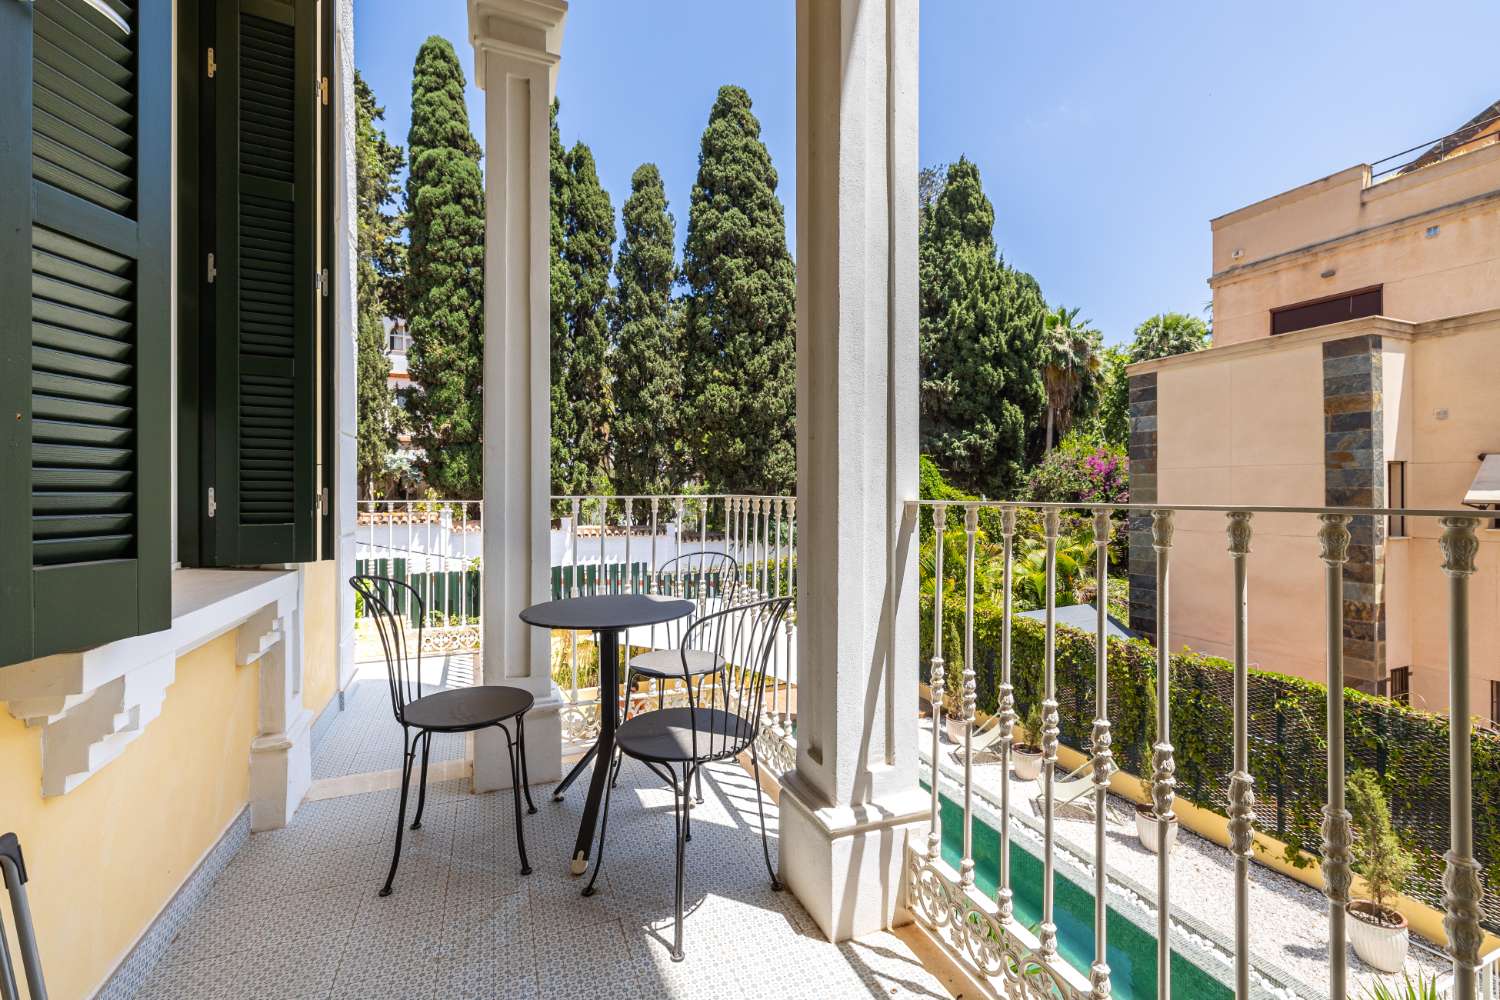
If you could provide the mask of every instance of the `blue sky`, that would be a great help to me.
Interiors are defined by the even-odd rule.
[[[1207,301],[1211,218],[1269,195],[1442,135],[1500,97],[1492,49],[1500,31],[1500,6],[1489,0],[1412,3],[1266,0],[1258,3],[1043,4],[967,0],[924,0],[921,30],[921,159],[925,165],[967,156],[978,164],[997,213],[996,238],[1008,261],[1035,274],[1050,302],[1079,306],[1112,343],[1124,339],[1142,318],[1161,310],[1201,311]],[[718,86],[735,82],[750,91],[778,172],[791,236],[795,209],[795,0],[572,0],[558,85],[564,143],[589,143],[617,213],[636,165],[650,159],[661,168],[682,241],[701,132]],[[449,37],[472,76],[464,0],[356,0],[356,62],[386,108],[390,137],[403,144],[408,126],[411,67],[417,48],[429,33]],[[482,138],[482,93],[470,85],[469,104],[475,130]]]

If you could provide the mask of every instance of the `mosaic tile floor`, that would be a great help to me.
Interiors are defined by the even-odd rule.
[[[393,896],[376,896],[388,863],[398,791],[387,790],[305,803],[287,829],[254,835],[208,891],[137,995],[137,1000],[169,998],[568,998],[746,998],[945,997],[949,995],[896,935],[882,934],[839,946],[826,942],[792,894],[771,892],[760,853],[753,782],[739,767],[729,764],[712,768],[705,783],[706,802],[695,810],[688,862],[685,962],[671,963],[667,950],[672,928],[671,795],[639,764],[624,768],[611,811],[607,863],[595,897],[584,899],[564,868],[583,800],[582,782],[559,804],[545,787],[533,790],[539,811],[524,822],[533,875],[519,876],[509,793],[471,796],[461,781],[432,786],[422,830],[409,836]],[[776,808],[766,803],[775,856]]]
[[[399,769],[402,761],[401,730],[394,722],[385,665],[381,663],[360,663],[354,679],[345,691],[345,708],[339,712],[318,739],[313,753],[313,776],[315,780]],[[447,688],[467,686],[472,683],[473,665],[469,655],[456,655],[448,658],[424,663],[423,694],[429,694]],[[440,734],[433,737],[431,761],[457,760],[465,756],[463,735]]]

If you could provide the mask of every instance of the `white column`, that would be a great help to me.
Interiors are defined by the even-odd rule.
[[[903,501],[917,497],[918,432],[917,241],[917,0],[798,0],[797,21],[798,539],[798,756],[796,770],[786,775],[780,813],[782,877],[831,939],[842,940],[902,922],[900,885],[906,837],[925,835],[929,807],[917,780],[916,674],[918,667],[916,518],[905,519]]]
[[[562,0],[469,0],[469,28],[475,52],[476,84],[485,91],[485,145],[486,223],[483,454],[484,499],[482,676],[484,683],[526,687],[537,701],[526,721],[529,776],[534,783],[560,778],[560,694],[550,680],[548,636],[519,621],[519,610],[548,597],[550,486],[550,301],[549,114],[568,4]],[[510,786],[510,771],[504,737],[493,729],[476,734],[474,742],[474,789],[479,792]]]

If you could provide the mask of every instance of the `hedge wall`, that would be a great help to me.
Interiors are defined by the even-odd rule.
[[[1381,776],[1398,834],[1417,859],[1407,893],[1441,910],[1443,855],[1449,846],[1448,718],[1416,711],[1388,699],[1345,690],[1346,750],[1349,771],[1368,766]],[[1326,686],[1279,674],[1250,670],[1250,767],[1255,779],[1257,827],[1288,843],[1288,859],[1299,866],[1316,864],[1321,845],[1321,811],[1326,795]],[[1172,657],[1172,742],[1176,751],[1178,795],[1221,814],[1227,812],[1227,776],[1232,770],[1232,663],[1186,650]],[[1123,769],[1140,775],[1154,732],[1155,647],[1144,641],[1109,639],[1109,709],[1116,760]],[[1487,880],[1482,919],[1488,930],[1500,932],[1500,736],[1478,731],[1472,739],[1476,854]],[[1059,625],[1055,669],[1062,743],[1087,753],[1094,710],[1095,643],[1091,635]],[[1019,710],[1041,697],[1045,642],[1045,624],[1017,616],[1013,621],[1013,678]],[[975,609],[975,656],[980,710],[997,710],[1002,615],[997,609]],[[945,651],[949,691],[958,690],[962,668],[963,603],[945,600]],[[923,623],[923,649],[930,656],[930,606]]]

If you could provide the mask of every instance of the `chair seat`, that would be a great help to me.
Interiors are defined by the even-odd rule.
[[[441,691],[409,702],[405,708],[403,721],[407,725],[436,731],[459,732],[482,728],[523,714],[531,708],[535,698],[530,692],[510,686],[484,685]]]
[[[681,649],[661,649],[638,654],[629,661],[629,668],[639,675],[662,679],[683,678],[684,657]],[[686,650],[687,675],[695,677],[717,672],[724,664],[724,657],[710,650]]]
[[[754,729],[748,719],[717,709],[669,708],[640,714],[623,723],[616,732],[616,742],[623,752],[635,758],[656,762],[682,762],[707,759],[711,749],[715,758],[736,753],[753,739]],[[693,733],[696,724],[697,734],[697,755],[695,759]]]

